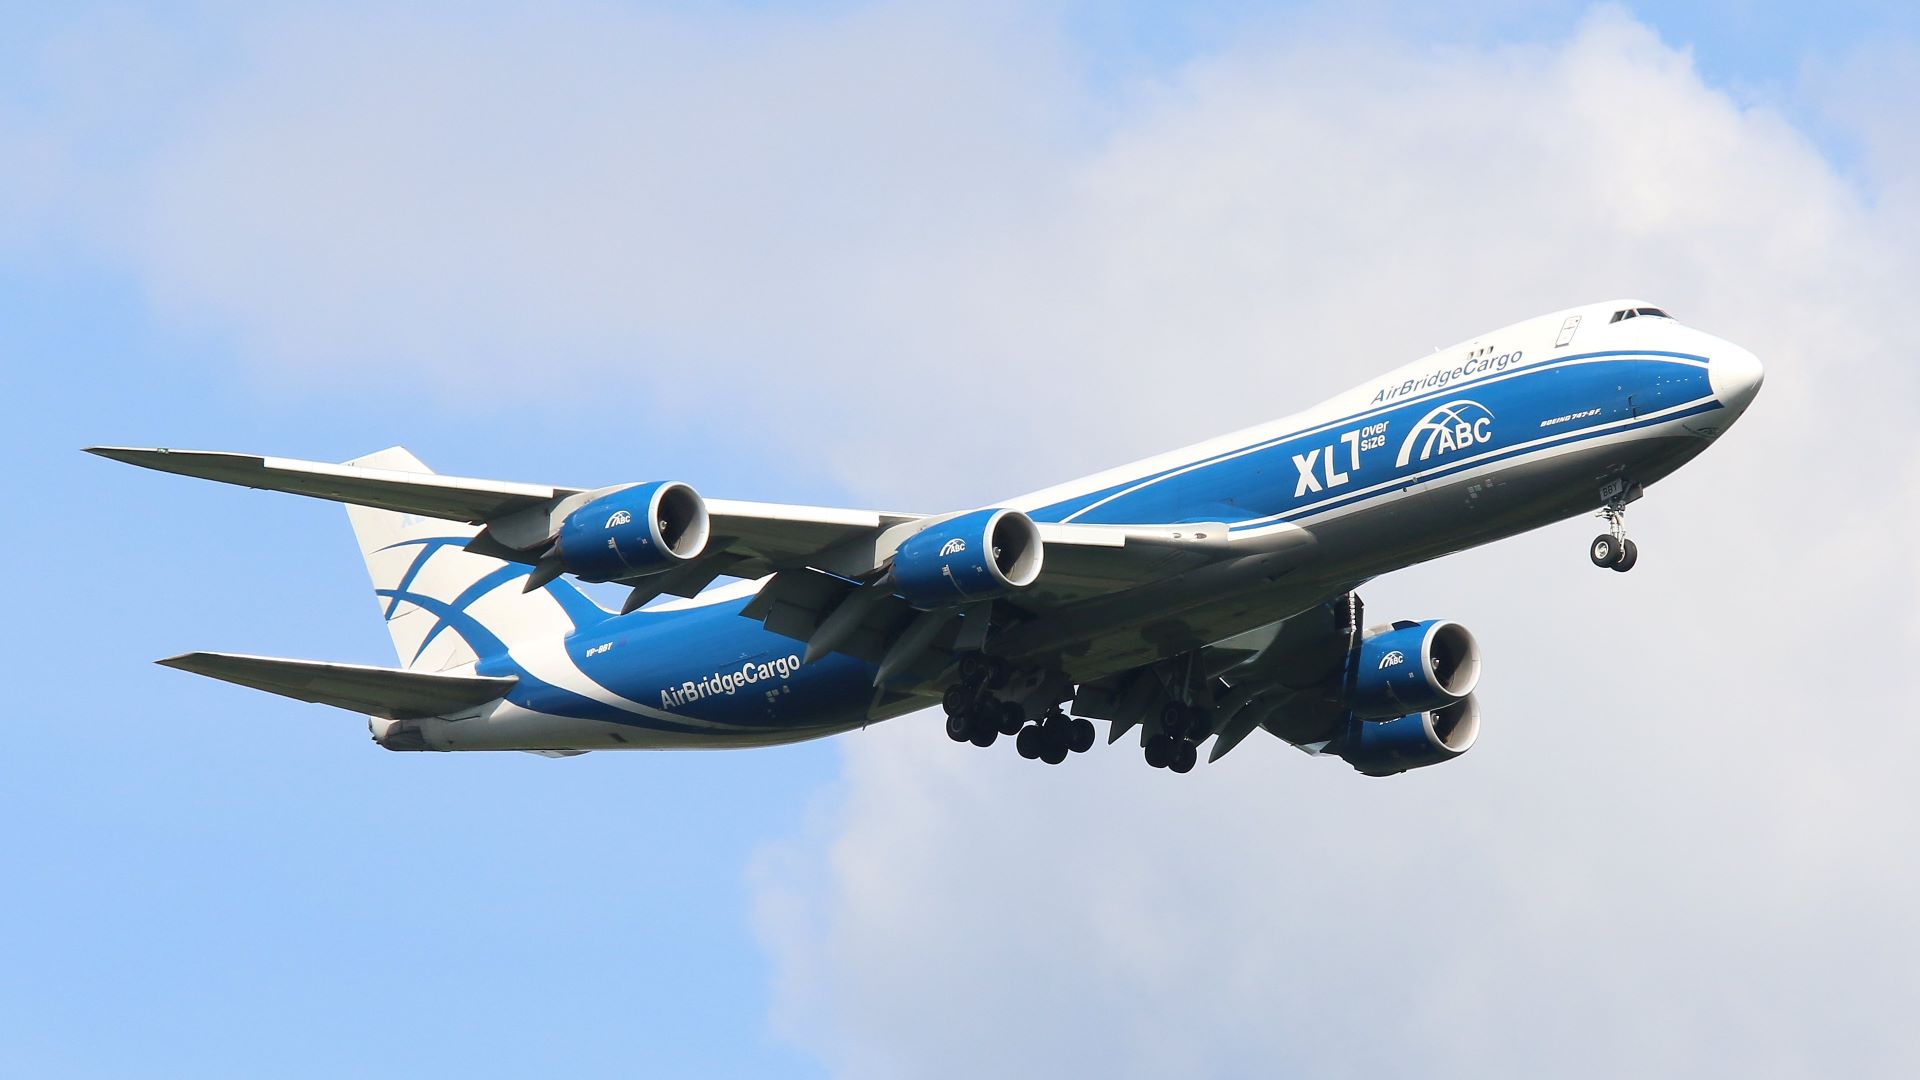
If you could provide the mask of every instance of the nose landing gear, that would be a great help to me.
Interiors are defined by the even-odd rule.
[[[1595,566],[1625,573],[1637,563],[1637,544],[1626,536],[1625,516],[1627,503],[1641,492],[1637,486],[1631,487],[1621,480],[1615,480],[1602,488],[1601,492],[1607,502],[1598,515],[1607,521],[1609,531],[1594,538],[1590,545],[1589,558]]]

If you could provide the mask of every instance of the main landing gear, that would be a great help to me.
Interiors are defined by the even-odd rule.
[[[1625,519],[1626,505],[1631,496],[1638,493],[1638,488],[1630,489],[1624,482],[1616,480],[1601,490],[1607,502],[1598,515],[1607,521],[1609,531],[1594,538],[1590,545],[1589,556],[1595,566],[1625,573],[1637,563],[1638,549],[1634,541],[1626,537]]]
[[[1161,731],[1146,737],[1143,756],[1150,767],[1163,768],[1181,774],[1191,771],[1198,761],[1198,742],[1210,733],[1206,730],[1208,710],[1175,702],[1166,705],[1161,718]]]
[[[1016,750],[1024,758],[1041,760],[1049,764],[1061,764],[1070,753],[1083,753],[1090,749],[1096,740],[1096,733],[1092,720],[1071,717],[1055,708],[1038,721],[1021,729],[1016,738]]]
[[[956,742],[970,742],[982,748],[993,745],[1001,735],[1014,736],[1017,750],[1022,757],[1059,765],[1071,753],[1084,753],[1096,742],[1096,731],[1090,719],[1070,717],[1055,706],[1039,719],[1029,723],[1025,706],[1021,702],[997,698],[994,693],[1006,687],[1013,672],[1004,659],[969,654],[960,663],[961,682],[947,689],[943,697],[947,735]]]

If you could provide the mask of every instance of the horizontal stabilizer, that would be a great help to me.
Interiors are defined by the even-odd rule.
[[[452,714],[502,697],[518,682],[515,678],[427,673],[357,665],[197,651],[160,660],[158,664],[298,700],[329,705],[367,715],[398,720]]]

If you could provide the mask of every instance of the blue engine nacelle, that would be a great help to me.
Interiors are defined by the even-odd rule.
[[[1396,623],[1394,628],[1363,639],[1354,655],[1348,691],[1349,707],[1355,716],[1370,720],[1400,718],[1408,714],[1443,708],[1467,698],[1477,685],[1481,667],[1480,651],[1474,638],[1462,625],[1442,619],[1416,623]]]
[[[640,578],[663,572],[701,555],[708,540],[710,523],[703,499],[687,484],[672,482],[650,482],[623,488],[594,499],[565,516],[558,531],[555,553],[566,571],[588,581],[613,581]]]
[[[1387,721],[1371,721],[1355,717],[1349,719],[1344,733],[1324,750],[1343,759],[1361,773],[1371,776],[1387,776],[1448,761],[1466,752],[1476,741],[1480,724],[1479,707],[1475,698],[1471,695],[1439,709],[1412,713]]]
[[[1031,585],[1040,574],[1044,549],[1037,527],[1025,513],[1001,508],[969,512],[930,526],[908,538],[895,552],[891,569],[893,589],[916,608],[928,609],[1001,596]]]

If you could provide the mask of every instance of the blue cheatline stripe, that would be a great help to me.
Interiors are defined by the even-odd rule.
[[[1307,520],[1338,509],[1384,495],[1392,494],[1411,486],[1421,486],[1446,477],[1513,458],[1566,446],[1578,442],[1595,440],[1643,428],[1680,420],[1725,407],[1717,400],[1710,400],[1690,409],[1605,430],[1570,433],[1568,437],[1512,450],[1428,474],[1410,475],[1404,478],[1404,482],[1330,503],[1317,504],[1309,509],[1259,518],[1261,524],[1252,526],[1245,531],[1253,531],[1277,523]]]
[[[536,678],[511,658],[504,642],[473,617],[449,603],[415,593],[400,594],[397,590],[376,590],[379,595],[398,598],[434,614],[461,636],[480,658],[475,670],[482,675],[510,675],[519,680],[506,696],[507,700],[520,707],[551,715],[684,733],[699,733],[711,730],[626,712]]]
[[[1387,402],[1375,403],[1358,412],[1306,428],[1277,435],[1195,461],[1176,464],[1132,480],[1116,483],[1094,492],[1080,494],[1030,512],[1036,521],[1069,521],[1131,488],[1150,486],[1177,474],[1194,472],[1230,459],[1270,448],[1411,405],[1461,392],[1463,387],[1481,387],[1599,359],[1619,357],[1678,360],[1694,365],[1710,363],[1705,356],[1661,350],[1608,350],[1562,357],[1477,379],[1464,379],[1436,389]]]
[[[575,587],[560,578],[542,587],[559,605],[577,631],[605,620],[612,615]],[[424,548],[409,567],[395,588],[404,591],[409,587],[432,555],[442,548],[452,545],[464,546],[472,537],[432,537],[406,540],[377,549],[383,551],[408,546],[420,546]],[[390,620],[394,617],[399,602],[396,598],[389,603],[385,617]],[[522,575],[530,573],[532,568],[523,566]],[[490,556],[475,556],[493,561]],[[524,565],[507,563],[508,567]]]
[[[432,555],[445,546],[465,543],[467,538],[451,537],[433,537],[398,542],[379,549],[385,551],[407,546],[421,546],[422,550],[408,567],[395,588],[400,591],[407,590]],[[390,621],[395,615],[399,601],[396,597],[389,604],[384,617]]]
[[[602,608],[584,593],[563,579],[556,579],[543,587],[558,603],[577,631],[599,623],[613,617],[613,613]]]
[[[505,643],[466,611],[447,602],[420,594],[396,590],[376,590],[376,594],[412,604],[437,616],[441,625],[449,625],[462,637],[477,656],[503,655],[507,652]]]
[[[531,567],[514,564],[507,564],[479,579],[450,602],[450,609],[464,614],[469,607],[480,598],[506,582],[525,577],[531,573]],[[425,635],[413,659],[417,660],[440,632],[448,627],[448,621],[443,617]]]

